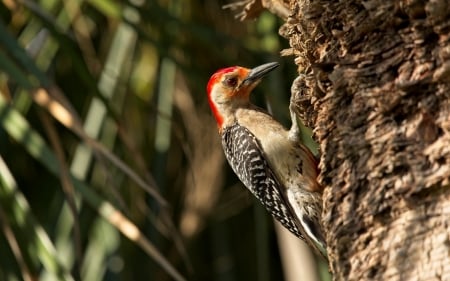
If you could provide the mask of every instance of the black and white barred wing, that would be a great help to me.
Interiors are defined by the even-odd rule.
[[[254,135],[248,129],[236,123],[235,125],[225,128],[222,134],[222,143],[227,160],[235,173],[243,183],[262,203],[271,214],[276,219],[285,227],[297,236],[303,238],[296,225],[294,217],[293,217],[282,193],[284,188],[279,182],[266,159],[260,144]]]

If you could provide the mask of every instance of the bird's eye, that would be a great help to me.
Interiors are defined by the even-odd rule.
[[[236,86],[238,82],[238,81],[237,77],[232,76],[234,77],[229,77],[225,78],[225,80],[223,82],[225,86],[230,87],[236,87]]]

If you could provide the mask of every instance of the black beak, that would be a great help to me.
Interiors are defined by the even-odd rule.
[[[270,62],[272,63],[267,63],[256,67],[252,69],[251,70],[246,78],[242,81],[242,85],[249,85],[259,80],[263,77],[268,73],[276,68],[280,65],[278,62]]]

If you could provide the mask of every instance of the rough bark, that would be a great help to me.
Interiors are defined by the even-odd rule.
[[[305,78],[296,80],[296,98],[304,123],[313,129],[321,151],[319,182],[325,186],[323,224],[326,231],[331,270],[336,280],[450,280],[450,16],[450,4],[445,0],[422,1],[409,0],[399,1],[372,0],[364,1],[314,1],[292,0],[290,4],[292,13],[279,33],[290,40],[291,49],[283,53],[294,55],[300,72]]]

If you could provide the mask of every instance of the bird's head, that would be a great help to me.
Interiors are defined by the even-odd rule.
[[[221,128],[225,118],[234,112],[233,111],[240,107],[248,105],[250,93],[267,73],[268,73],[280,65],[276,62],[266,63],[252,69],[236,66],[221,69],[212,75],[207,85],[207,91],[209,104],[218,124],[219,128]]]

